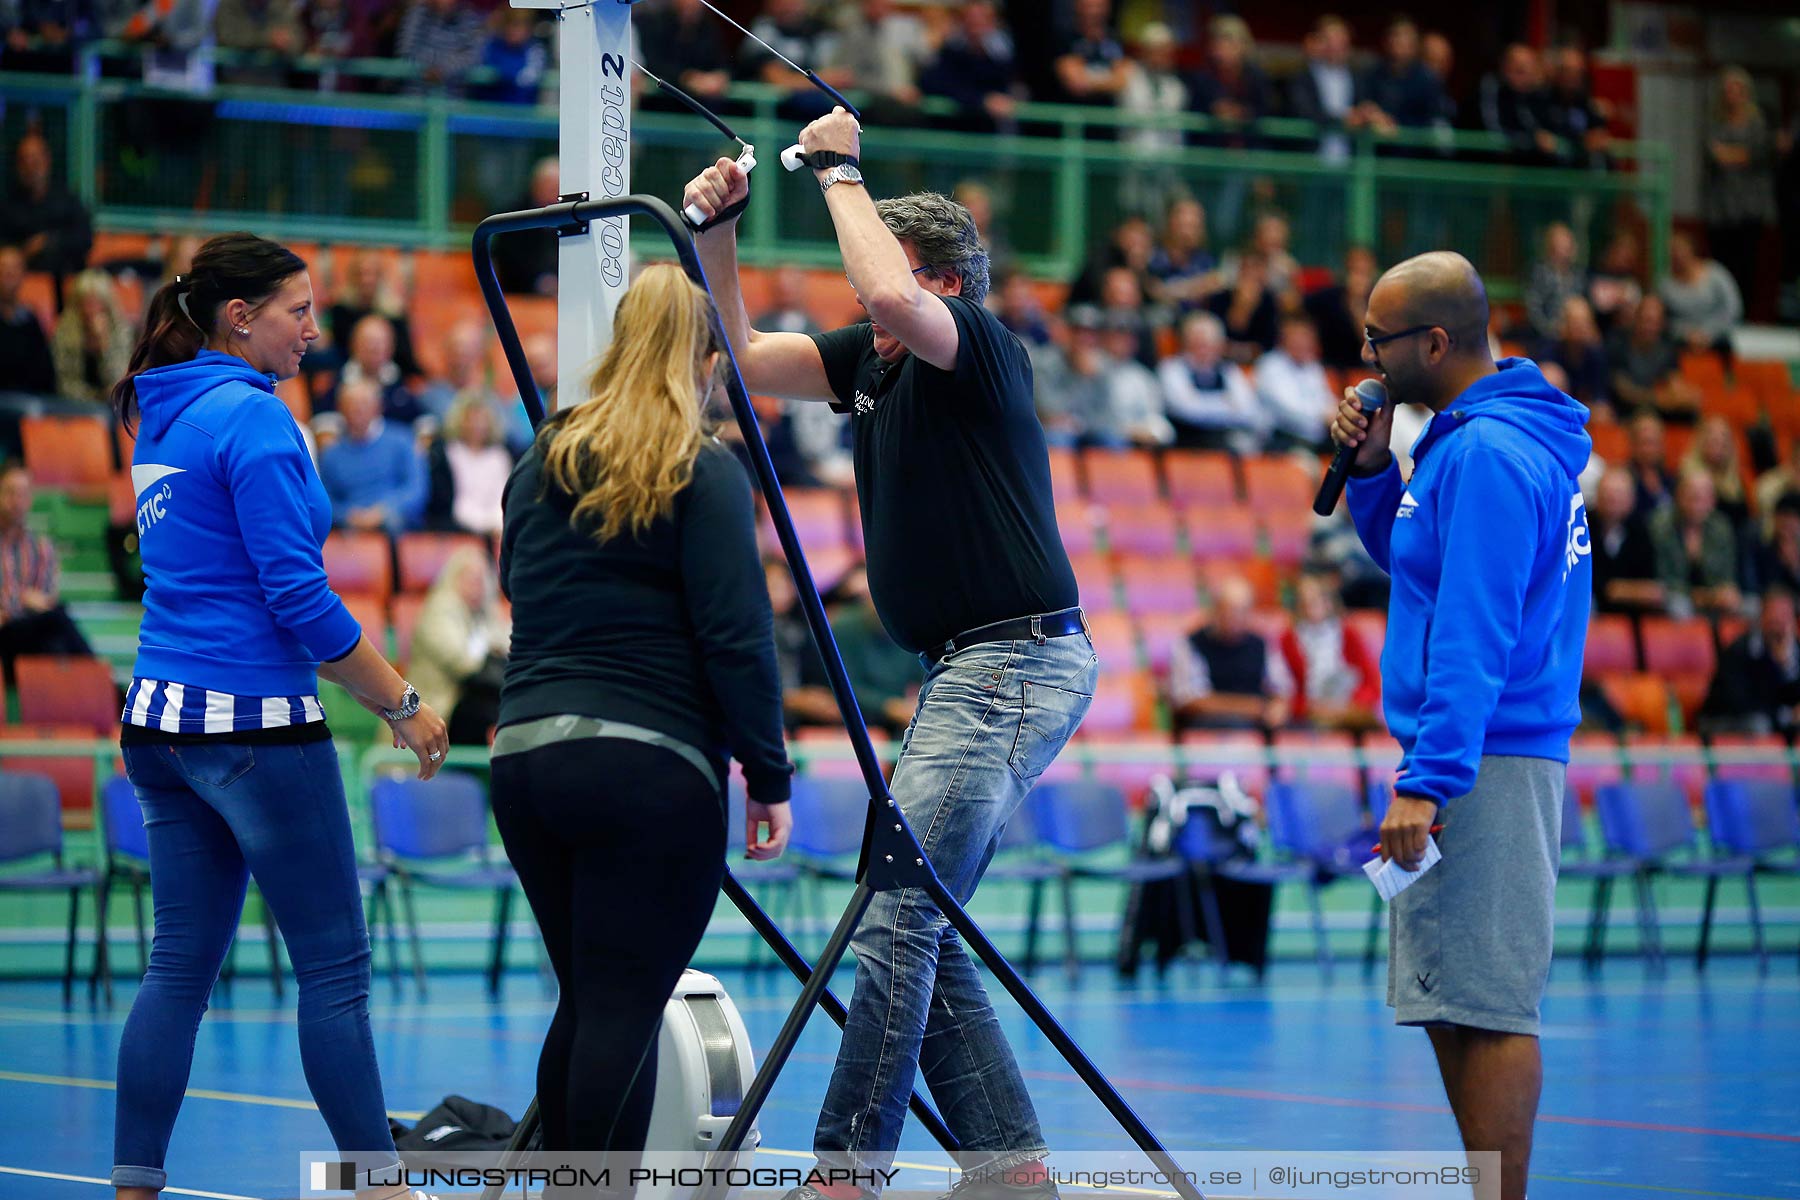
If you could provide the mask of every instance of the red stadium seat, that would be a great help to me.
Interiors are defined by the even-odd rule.
[[[1271,561],[1284,568],[1295,569],[1303,563],[1309,553],[1314,525],[1314,520],[1309,508],[1302,510],[1272,509],[1261,513],[1263,530],[1268,540],[1268,555]]]
[[[1158,499],[1159,488],[1155,459],[1149,451],[1132,449],[1119,450],[1090,450],[1083,453],[1082,462],[1089,498],[1101,504],[1148,504]]]
[[[1612,421],[1590,423],[1587,430],[1593,443],[1593,453],[1611,466],[1625,463],[1629,456],[1629,432],[1623,425]]]
[[[1664,734],[1631,739],[1627,743],[1627,757],[1638,756],[1632,763],[1630,779],[1635,782],[1664,780],[1679,785],[1687,794],[1691,804],[1700,807],[1708,778],[1708,767],[1704,750],[1697,736]]]
[[[383,604],[372,597],[352,594],[341,597],[352,617],[356,619],[365,638],[385,657],[393,659],[394,655],[390,642],[388,621]]]
[[[1263,514],[1276,509],[1300,512],[1309,511],[1318,486],[1316,472],[1307,471],[1293,457],[1272,456],[1245,459],[1243,463],[1246,503]]]
[[[1567,787],[1573,790],[1583,807],[1592,807],[1596,790],[1599,786],[1623,781],[1624,774],[1618,741],[1610,734],[1578,734],[1572,740],[1570,761],[1567,773]]]
[[[1129,670],[1104,670],[1101,674],[1093,701],[1075,736],[1088,740],[1104,740],[1106,735],[1128,732],[1146,732],[1154,729],[1156,710],[1156,687],[1148,672]]]
[[[1618,614],[1594,614],[1590,620],[1584,662],[1584,675],[1593,676],[1637,671],[1640,667],[1636,634],[1631,617]]]
[[[92,753],[37,755],[0,754],[0,769],[43,774],[53,781],[59,793],[65,828],[93,828],[97,762]],[[48,740],[91,741],[97,736],[92,729],[80,724],[22,724],[0,727],[0,741]]]
[[[450,557],[463,546],[473,546],[486,555],[486,543],[475,535],[452,533],[405,533],[399,538],[397,546],[400,592],[426,593],[436,581]]]
[[[809,552],[818,547],[839,547],[848,545],[848,532],[843,492],[828,488],[786,488],[784,494],[794,527],[802,545]]]
[[[1712,739],[1711,748],[1715,776],[1720,779],[1763,780],[1792,783],[1794,778],[1792,756],[1787,744],[1777,735],[1720,735]]]
[[[1200,566],[1203,586],[1209,595],[1215,594],[1225,579],[1235,576],[1243,579],[1252,587],[1257,607],[1274,608],[1281,606],[1282,573],[1279,566],[1265,557],[1235,560],[1216,560],[1204,562]]]
[[[1059,447],[1048,450],[1053,497],[1059,506],[1065,502],[1079,500],[1082,494],[1078,462],[1074,450]]]
[[[1126,610],[1134,614],[1158,612],[1193,614],[1200,604],[1193,567],[1187,560],[1130,556],[1120,556],[1119,574],[1123,587]]]
[[[1711,626],[1702,618],[1680,620],[1664,617],[1645,617],[1642,624],[1643,659],[1646,670],[1666,677],[1687,673],[1704,674],[1710,678],[1715,668],[1716,656]]]
[[[1378,663],[1385,643],[1387,623],[1385,612],[1363,610],[1348,612],[1344,617],[1347,626],[1355,630],[1362,639],[1371,657]]]
[[[331,585],[338,593],[360,593],[371,597],[384,604],[394,590],[389,540],[382,534],[357,531],[333,531],[323,547],[323,562]]]
[[[1098,553],[1098,541],[1093,508],[1086,501],[1077,498],[1057,501],[1056,517],[1059,531],[1066,552],[1072,556],[1086,556]]]
[[[1253,558],[1259,552],[1258,533],[1253,513],[1248,509],[1233,505],[1188,508],[1183,515],[1190,547],[1196,560],[1203,563],[1221,559],[1242,560]]]
[[[20,656],[15,663],[20,719],[22,723],[79,726],[87,730],[87,736],[111,737],[120,723],[121,701],[108,664],[96,657]]]
[[[1180,532],[1174,511],[1160,501],[1138,504],[1113,504],[1100,511],[1099,517],[1105,528],[1108,547],[1115,553],[1148,556],[1174,556],[1179,552]]]
[[[1239,499],[1236,466],[1231,456],[1223,452],[1191,451],[1169,451],[1164,460],[1170,502],[1179,507],[1217,507],[1238,505]]]
[[[98,416],[26,416],[20,419],[20,433],[24,461],[35,483],[43,487],[97,489],[106,486],[114,473],[114,455],[107,422]]]
[[[1167,674],[1175,646],[1186,639],[1201,623],[1201,616],[1196,612],[1184,613],[1147,613],[1136,616],[1136,623],[1144,648],[1146,663],[1154,674],[1162,676]]]
[[[410,663],[413,634],[425,601],[423,595],[396,595],[392,601],[392,629],[394,645],[394,661],[403,664]]]
[[[1129,615],[1119,612],[1097,612],[1089,615],[1088,620],[1090,635],[1103,672],[1125,669],[1134,669],[1140,666],[1136,632]]]
[[[1070,560],[1077,582],[1081,604],[1089,614],[1118,610],[1119,606],[1114,581],[1114,570],[1109,558],[1098,554],[1078,555],[1070,554]]]
[[[1740,358],[1734,363],[1733,374],[1736,384],[1741,388],[1753,394],[1765,403],[1774,399],[1785,398],[1796,386],[1789,363],[1776,360],[1749,360]]]
[[[1599,677],[1598,683],[1608,700],[1628,723],[1651,735],[1667,734],[1670,726],[1670,708],[1672,697],[1667,684],[1658,676],[1650,673],[1623,672]]]

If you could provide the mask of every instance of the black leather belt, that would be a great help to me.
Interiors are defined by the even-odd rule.
[[[1082,608],[1075,607],[1053,613],[1003,620],[963,632],[945,643],[926,649],[925,656],[934,664],[956,651],[973,645],[1000,641],[1031,640],[1041,645],[1047,640],[1085,632],[1087,625]]]

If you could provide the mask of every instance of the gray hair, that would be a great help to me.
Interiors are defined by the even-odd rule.
[[[910,244],[923,264],[935,273],[954,272],[962,279],[960,296],[979,304],[985,299],[990,287],[990,259],[971,213],[964,205],[935,192],[921,192],[877,201],[877,211],[887,228],[903,243]]]

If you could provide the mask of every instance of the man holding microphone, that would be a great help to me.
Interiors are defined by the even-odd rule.
[[[1385,714],[1403,752],[1392,803],[1380,829],[1380,856],[1415,869],[1437,824],[1442,861],[1393,899],[1388,996],[1399,1024],[1426,1027],[1466,1149],[1502,1153],[1502,1200],[1523,1200],[1541,1080],[1539,1009],[1551,960],[1562,803],[1570,737],[1580,718],[1578,696],[1591,592],[1589,534],[1577,476],[1590,456],[1586,408],[1549,385],[1529,359],[1493,360],[1487,344],[1488,306],[1482,279],[1462,255],[1436,251],[1401,262],[1379,280],[1368,301],[1364,361],[1381,373],[1391,403],[1371,412],[1348,390],[1330,429],[1336,443],[1357,448],[1347,493],[1356,527],[1368,551],[1393,579],[1382,669]],[[1412,450],[1413,474],[1404,479],[1389,446],[1395,404],[1419,404],[1433,414]]]

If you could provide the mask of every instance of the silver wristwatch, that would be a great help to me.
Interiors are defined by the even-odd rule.
[[[828,169],[818,177],[822,191],[827,190],[836,183],[845,182],[863,184],[863,177],[858,166],[848,163],[840,163]]]
[[[394,709],[382,709],[381,714],[388,722],[396,722],[410,719],[420,711],[421,699],[418,692],[410,683],[406,683],[400,706]]]

